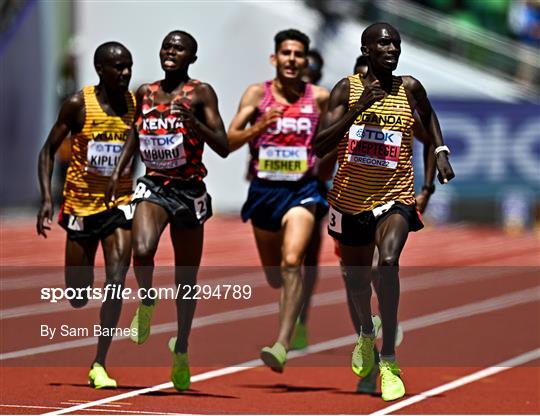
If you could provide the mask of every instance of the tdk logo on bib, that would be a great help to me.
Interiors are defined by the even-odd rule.
[[[276,120],[275,126],[270,126],[267,131],[269,133],[275,135],[282,133],[285,134],[291,133],[302,134],[311,134],[312,128],[312,124],[310,119],[306,117],[295,118],[289,117],[284,117]]]
[[[390,132],[378,129],[371,129],[367,127],[362,128],[364,129],[358,129],[355,134],[358,138],[377,141],[386,143],[391,144],[389,143],[394,143],[393,137],[395,136],[395,132],[391,131]],[[400,139],[401,141],[401,136]]]
[[[265,155],[269,158],[282,159],[299,159],[303,157],[306,153],[305,149],[304,147],[300,148],[293,148],[287,147],[279,148],[275,147],[267,150]]]
[[[95,174],[106,176],[110,176],[112,173],[117,163],[124,144],[116,142],[102,142],[90,140],[87,147],[87,165],[86,170]],[[125,174],[129,172],[128,168],[122,173]]]

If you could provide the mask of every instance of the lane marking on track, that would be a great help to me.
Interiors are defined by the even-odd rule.
[[[429,390],[389,406],[370,414],[373,416],[385,415],[399,410],[440,394],[493,375],[510,369],[515,367],[540,358],[540,348],[528,352],[479,371],[460,378],[453,381]]]
[[[468,282],[499,277],[508,273],[505,269],[499,270],[478,270],[467,268],[461,272],[457,269],[451,269],[443,270],[437,273],[431,272],[419,276],[403,279],[401,293],[405,293],[437,287],[438,288],[457,285]],[[194,318],[192,328],[199,328],[211,325],[233,322],[237,320],[251,319],[274,314],[278,311],[277,303],[273,302],[267,304]],[[0,361],[58,351],[95,345],[98,337],[88,337],[80,339],[55,343],[8,352],[0,354]],[[312,297],[313,306],[331,305],[345,302],[345,293],[344,289],[317,294]],[[176,321],[151,326],[151,331],[154,334],[172,333],[178,329]],[[115,337],[115,341],[127,339],[127,336]]]
[[[529,289],[472,303],[407,320],[402,322],[403,328],[410,331],[474,315],[486,313],[540,300],[540,292],[537,287],[533,290]],[[46,415],[57,415],[69,413],[112,402],[137,396],[151,392],[173,388],[172,382],[166,382],[158,385],[104,398],[99,400],[48,413]],[[315,344],[301,351],[291,351],[288,355],[288,360],[301,357],[342,347],[354,345],[357,336],[353,334]],[[191,377],[192,383],[198,382],[244,371],[258,367],[263,364],[259,358],[228,367],[199,374]]]
[[[76,400],[69,400],[67,401],[60,402],[61,405],[71,405],[69,406],[87,403],[91,402],[87,400],[82,401]],[[104,404],[99,406],[103,407],[107,407],[120,408],[123,406],[119,404]]]
[[[189,416],[176,413],[157,412],[145,411],[138,411],[134,410],[126,411],[128,410],[108,409],[86,409],[90,412],[102,412],[111,414],[120,413],[134,414],[163,415],[168,415]],[[31,409],[51,409],[62,410],[67,408],[59,407],[48,406],[26,405],[4,404],[0,404],[0,407],[8,408]]]

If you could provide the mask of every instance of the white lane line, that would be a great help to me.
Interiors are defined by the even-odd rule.
[[[493,375],[540,358],[540,348],[528,352],[497,364],[460,378],[453,381],[429,390],[389,406],[370,414],[373,416],[385,415],[399,410],[440,394]]]
[[[102,412],[112,414],[117,413],[138,414],[161,415],[170,415],[189,416],[176,413],[155,412],[145,411],[128,410],[108,409],[86,409],[90,412]],[[0,404],[0,407],[10,408],[29,409],[51,409],[62,410],[67,408],[60,407],[46,406],[26,405],[4,404]],[[68,402],[63,404],[69,404]]]
[[[60,404],[65,405],[71,405],[69,406],[75,405],[82,404],[90,402],[91,401],[85,400],[84,401],[78,400],[67,400],[69,401],[60,402]],[[107,407],[120,408],[123,406],[119,404],[103,404],[102,407]]]
[[[423,328],[465,317],[501,310],[513,306],[532,302],[540,299],[540,292],[537,287],[533,290],[529,289],[485,300],[480,302],[476,302],[407,320],[402,323],[405,329],[412,330]],[[58,415],[86,409],[90,407],[128,398],[155,391],[173,388],[171,381],[151,387],[112,396],[92,402],[49,413],[46,415]],[[312,345],[302,351],[291,351],[288,355],[288,360],[345,346],[354,344],[357,335],[353,334]],[[191,378],[192,383],[240,372],[262,365],[260,360],[256,359],[224,368],[196,375]]]
[[[437,274],[431,273],[432,279],[411,278],[409,283],[403,282],[402,293],[418,290],[423,290],[433,287],[449,286],[490,276],[495,275],[496,271],[483,273],[473,270],[468,273],[457,273],[451,269]],[[239,320],[256,318],[273,314],[277,312],[278,305],[274,302],[268,304],[246,308],[194,318],[192,327],[197,328]],[[0,361],[75,348],[90,346],[97,344],[97,337],[89,337],[70,341],[55,343],[8,352],[0,354]],[[314,295],[312,301],[314,306],[337,304],[345,300],[344,289]],[[151,326],[151,331],[155,334],[162,334],[177,331],[177,325],[176,321]],[[127,339],[127,336],[118,336],[115,340]],[[523,292],[529,292],[528,288]]]

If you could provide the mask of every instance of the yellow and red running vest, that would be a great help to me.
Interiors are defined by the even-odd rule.
[[[391,201],[398,201],[408,205],[414,205],[414,177],[412,159],[413,124],[414,120],[401,77],[393,77],[392,92],[382,100],[376,102],[358,116],[354,123],[338,144],[338,169],[328,196],[329,204],[341,211],[353,214],[369,210]],[[349,108],[359,100],[364,88],[363,84],[358,74],[348,77],[350,86],[349,99]]]
[[[80,132],[71,136],[71,157],[64,187],[64,195],[63,212],[77,216],[87,216],[99,213],[107,209],[104,202],[104,193],[111,174],[116,165],[129,131],[134,121],[135,111],[135,98],[131,92],[126,92],[126,99],[128,110],[123,116],[110,116],[103,111],[96,97],[94,86],[85,86],[83,91],[85,110],[85,119],[83,128]],[[116,196],[116,204],[121,205],[129,203],[132,189],[131,163],[122,174],[118,184]]]

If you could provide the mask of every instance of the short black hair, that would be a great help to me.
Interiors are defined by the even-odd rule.
[[[119,48],[124,49],[127,53],[131,55],[128,49],[122,44],[118,42],[114,41],[110,41],[102,44],[98,46],[94,54],[94,66],[97,70],[97,65],[102,65],[111,55],[113,50]]]
[[[310,49],[306,55],[306,57],[310,57],[314,59],[318,64],[321,69],[324,65],[324,60],[322,56],[318,50],[314,49]]]
[[[357,70],[358,67],[363,66],[367,66],[368,64],[368,60],[367,56],[363,55],[360,55],[356,60],[355,64],[354,65],[353,72],[355,73],[359,72]]]
[[[190,39],[191,43],[191,49],[194,57],[196,55],[198,48],[198,44],[194,36],[187,32],[180,30],[174,30],[169,33],[165,36],[164,40],[169,37],[175,35],[184,36]]]
[[[382,28],[387,28],[390,30],[394,31],[399,34],[399,33],[395,27],[388,23],[384,22],[379,22],[369,25],[362,33],[361,38],[361,42],[362,46],[366,46],[369,41],[371,41],[372,37]]]
[[[294,29],[290,29],[286,30],[283,30],[277,33],[274,38],[275,46],[275,52],[277,53],[282,42],[286,40],[293,40],[298,41],[303,44],[306,54],[308,53],[309,49],[310,40],[308,36],[302,32],[298,30]]]

